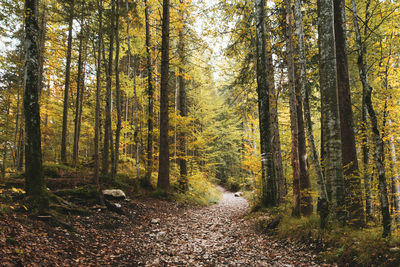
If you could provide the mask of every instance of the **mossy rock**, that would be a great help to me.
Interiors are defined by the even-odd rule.
[[[97,202],[99,199],[99,195],[95,186],[90,185],[86,185],[84,186],[71,189],[61,189],[54,192],[57,196],[64,198],[72,202],[82,204],[93,204],[93,202]]]
[[[45,177],[48,177],[57,178],[61,177],[66,173],[74,172],[76,169],[66,165],[60,164],[54,164],[48,163],[43,165],[43,172]]]

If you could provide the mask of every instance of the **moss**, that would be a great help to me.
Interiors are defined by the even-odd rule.
[[[43,172],[45,177],[49,177],[56,178],[62,177],[65,173],[68,173],[76,171],[76,169],[66,165],[61,164],[47,163],[45,164],[43,164]]]

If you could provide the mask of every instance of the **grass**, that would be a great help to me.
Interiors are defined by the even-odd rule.
[[[320,258],[329,262],[338,264],[340,266],[400,266],[400,237],[399,233],[394,233],[391,238],[381,238],[382,232],[381,227],[376,227],[365,229],[355,229],[348,227],[341,227],[335,223],[331,223],[327,229],[320,229],[320,223],[319,216],[315,214],[308,217],[302,217],[300,218],[292,217],[290,208],[280,208],[271,212],[259,211],[250,216],[260,219],[256,223],[259,228],[265,227],[269,221],[273,219],[277,213],[283,214],[283,217],[276,231],[277,236],[280,238],[303,242],[316,249]]]

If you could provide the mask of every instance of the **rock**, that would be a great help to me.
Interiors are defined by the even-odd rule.
[[[236,197],[240,197],[244,194],[241,192],[237,192],[233,195]]]
[[[160,219],[159,218],[156,218],[152,219],[150,224],[153,225],[159,224],[160,223]]]
[[[276,217],[268,224],[267,229],[273,229],[277,228],[280,222],[283,217],[282,215],[279,215]]]
[[[156,238],[157,240],[161,240],[165,238],[166,234],[166,232],[162,231],[161,231],[156,234]]]
[[[108,190],[103,190],[102,192],[104,196],[112,197],[118,199],[126,199],[126,195],[122,190],[118,189],[106,189]]]
[[[400,252],[400,248],[398,247],[393,247],[388,250],[391,252]]]

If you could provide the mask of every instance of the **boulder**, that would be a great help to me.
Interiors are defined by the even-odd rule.
[[[159,218],[156,218],[152,219],[150,223],[151,225],[155,225],[160,224],[160,219]]]
[[[237,192],[233,195],[236,197],[240,197],[244,194],[241,192]]]
[[[118,189],[106,189],[108,190],[103,190],[102,192],[105,197],[110,197],[118,199],[126,199],[126,195],[122,190]]]

